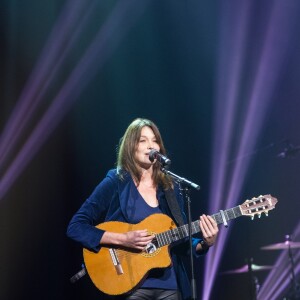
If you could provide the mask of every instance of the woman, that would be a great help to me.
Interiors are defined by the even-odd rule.
[[[158,161],[150,162],[149,157],[150,150],[154,149],[165,155],[166,153],[160,133],[157,127],[152,121],[138,118],[130,124],[120,142],[117,158],[117,168],[109,171],[107,175],[73,217],[68,227],[67,233],[69,237],[79,242],[86,248],[92,251],[98,252],[102,245],[111,245],[124,247],[138,251],[145,251],[145,247],[156,237],[148,233],[147,228],[123,233],[112,232],[108,230],[104,230],[94,227],[100,223],[111,221],[119,221],[132,224],[136,224],[153,214],[166,214],[176,222],[166,199],[166,191],[173,193],[181,209],[182,219],[186,222],[183,199],[180,194],[178,184],[160,170],[160,165]],[[172,263],[170,267],[151,270],[137,288],[130,293],[120,296],[121,299],[131,300],[136,299],[164,299],[169,300],[188,299],[190,295],[189,282],[181,258],[183,254],[188,255],[189,243],[185,241],[170,248]],[[193,238],[193,254],[197,257],[207,252],[208,248],[214,244],[218,231],[217,223],[209,216],[202,215],[199,220],[203,239]]]

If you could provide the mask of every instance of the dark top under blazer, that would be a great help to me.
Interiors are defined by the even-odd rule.
[[[115,169],[108,171],[106,176],[95,189],[91,195],[83,204],[70,221],[67,231],[67,235],[74,240],[81,243],[84,247],[93,251],[98,252],[101,247],[99,243],[104,233],[104,231],[95,227],[98,224],[109,221],[118,221],[130,223],[130,217],[128,214],[130,211],[130,201],[132,189],[136,188],[132,183],[132,178],[128,173],[124,173],[123,179],[121,181]],[[189,243],[186,241],[171,247],[171,254],[177,278],[178,285],[184,299],[189,299],[190,295],[190,284],[181,257],[189,254]],[[165,197],[157,197],[160,201],[159,205],[162,212],[174,219],[169,208]],[[182,212],[184,211],[184,205],[183,200],[180,194],[178,185],[174,182],[174,191]],[[196,251],[196,246],[202,239],[193,238],[193,253],[196,258],[200,256]],[[183,220],[186,224],[186,215],[182,213]],[[163,193],[162,188],[159,188],[157,193]]]

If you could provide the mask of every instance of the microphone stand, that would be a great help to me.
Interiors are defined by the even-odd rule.
[[[194,261],[192,247],[192,226],[191,228],[192,221],[191,212],[191,208],[190,189],[193,188],[197,190],[200,190],[200,186],[184,178],[179,176],[168,170],[163,166],[161,166],[161,171],[167,175],[171,176],[175,181],[179,183],[180,190],[182,193],[183,197],[186,201],[187,203],[188,219],[189,239],[190,255],[191,277],[191,292],[192,296],[191,298],[192,300],[196,300],[197,299],[197,295],[196,282],[194,270]]]
[[[247,260],[248,267],[249,281],[250,290],[251,300],[257,300],[257,294],[259,286],[257,277],[254,276],[252,265],[253,263],[253,258],[251,258]]]
[[[300,299],[300,286],[297,282],[295,274],[295,264],[293,255],[290,243],[292,240],[290,235],[286,235],[286,241],[288,244],[288,255],[290,260],[291,266],[291,285],[289,294],[291,297],[291,299]]]

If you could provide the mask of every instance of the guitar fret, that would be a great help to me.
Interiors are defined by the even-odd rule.
[[[186,223],[183,227],[182,225],[183,232],[183,236],[186,237],[187,235],[187,227]]]
[[[170,231],[167,231],[166,233],[167,237],[167,241],[169,245],[172,241],[170,233]]]
[[[234,218],[234,214],[233,216],[232,211],[233,210],[229,209],[225,211],[227,212],[226,213],[228,217],[228,220],[230,220]]]
[[[188,225],[186,224],[185,226],[184,224],[185,236],[188,236]]]
[[[228,210],[225,210],[224,213],[225,213],[227,217],[226,221],[230,220],[229,216],[228,215]]]
[[[162,245],[166,245],[165,237],[165,233],[163,233],[165,232],[161,233],[162,243]]]
[[[224,211],[223,210],[225,218],[226,221],[237,218],[237,217],[241,216],[241,212],[239,207],[238,206]],[[222,218],[221,213],[217,213],[211,216],[212,217],[213,217],[217,224],[219,224],[223,223],[223,219]]]
[[[173,241],[177,241],[181,239],[181,236],[179,231],[178,228],[175,228],[172,230],[173,234]]]
[[[242,214],[241,210],[239,206],[236,207],[232,209],[235,213],[236,216],[234,217],[236,218],[242,215]]]
[[[161,246],[164,246],[165,245],[164,240],[163,233],[158,234],[160,235],[161,241]]]
[[[193,225],[194,227],[195,233],[199,232],[199,221],[198,220],[194,222],[193,221]]]
[[[239,207],[238,206],[227,210],[229,213],[229,217],[230,215],[229,219],[234,219],[240,216],[241,216],[241,212]]]
[[[190,231],[189,224],[186,224],[186,236],[189,236],[189,231],[190,233],[189,229]]]
[[[234,209],[232,209],[233,215],[235,219],[236,217],[236,215]]]
[[[172,230],[169,230],[168,233],[168,240],[170,244],[173,240],[173,237]]]
[[[223,223],[223,221],[220,213],[217,213],[213,215],[215,220],[217,224],[219,224]]]
[[[176,232],[176,228],[175,228],[171,230],[172,238],[172,240],[173,242],[177,240],[177,236],[178,237]]]
[[[158,234],[157,233],[156,238],[158,245],[158,247],[162,247],[161,238],[160,240],[161,236],[162,235]]]
[[[194,222],[196,230],[196,232],[194,233],[201,232],[201,230],[200,225],[198,220]]]
[[[157,243],[158,247],[161,247],[160,234],[156,234],[155,236]]]
[[[172,241],[172,235],[170,229],[168,232],[167,230],[168,243],[170,244]]]
[[[195,223],[192,223],[192,232],[193,234],[196,233]]]
[[[160,234],[159,233],[161,246],[165,245],[164,244],[163,236],[164,235]]]
[[[182,237],[182,236],[181,232],[179,228],[177,228],[178,239],[179,241]]]
[[[170,230],[170,234],[171,242],[173,242],[177,240],[176,228]]]
[[[184,238],[184,235],[183,226],[180,227],[181,237]]]
[[[177,229],[177,233],[180,240],[182,237],[182,233],[180,229],[180,227],[177,227],[179,228],[175,228]]]
[[[163,238],[165,246],[167,243],[168,245],[167,238],[167,232],[165,232],[163,234]]]
[[[179,228],[181,235],[182,239],[185,235],[183,226],[180,226]]]
[[[165,244],[169,244],[170,243],[169,238],[168,232],[167,230],[164,234],[165,240]]]
[[[186,233],[185,237],[189,236],[189,225],[187,224],[185,225]]]

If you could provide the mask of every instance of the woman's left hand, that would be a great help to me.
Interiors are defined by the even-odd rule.
[[[214,219],[210,216],[203,214],[204,215],[200,216],[200,226],[203,238],[203,239],[208,247],[211,247],[215,242],[219,231],[218,226]]]

